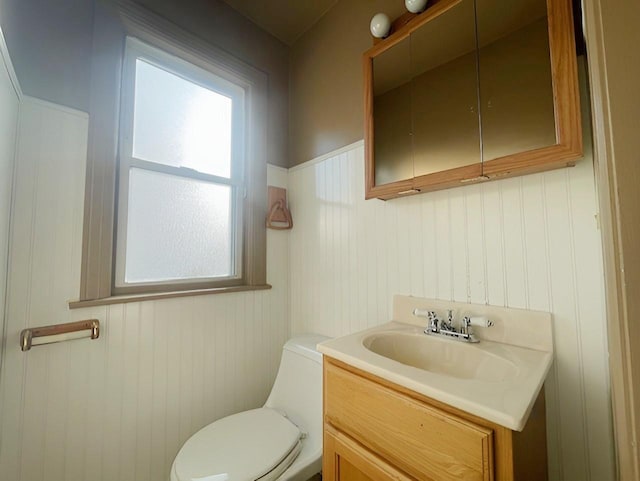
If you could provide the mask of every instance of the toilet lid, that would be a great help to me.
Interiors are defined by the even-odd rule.
[[[260,408],[243,412],[223,418],[205,427],[192,436],[184,445],[174,461],[174,473],[179,481],[191,481],[203,478],[203,481],[215,480],[242,481],[253,481],[264,476],[276,468],[285,468],[293,462],[300,448],[301,433],[298,427],[277,411],[269,408]],[[278,466],[287,460],[287,466]]]

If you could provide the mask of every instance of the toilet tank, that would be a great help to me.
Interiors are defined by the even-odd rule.
[[[304,432],[313,437],[321,436],[322,432],[322,354],[315,349],[317,344],[330,338],[318,335],[303,335],[291,339],[284,345],[279,370],[274,384],[265,406],[281,411]]]

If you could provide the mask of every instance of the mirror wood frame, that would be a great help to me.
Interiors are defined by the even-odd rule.
[[[375,184],[373,65],[374,58],[408,37],[415,31],[463,1],[461,0],[434,0],[422,14],[403,15],[392,24],[392,32],[386,39],[374,41],[374,45],[363,54],[364,102],[365,193],[365,199],[377,198],[385,200],[423,192],[443,189],[500,178],[527,174],[565,167],[574,165],[583,155],[576,49],[571,0],[547,0],[547,11],[551,70],[556,137],[556,144],[541,148],[516,153],[471,165],[428,174],[380,185]]]

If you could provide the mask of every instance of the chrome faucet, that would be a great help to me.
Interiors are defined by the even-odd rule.
[[[463,333],[469,333],[472,328],[471,327],[471,321],[470,317],[465,316],[462,320],[460,328],[460,332]]]
[[[435,333],[439,332],[440,328],[441,322],[434,311],[429,311],[425,314],[429,322],[428,326],[425,329],[425,333],[428,329],[428,331]],[[424,317],[424,315],[416,314],[418,309],[414,310],[414,315]]]
[[[441,331],[451,332],[455,332],[455,328],[453,326],[453,312],[452,310],[448,310],[447,320],[446,322],[442,321],[440,328]]]
[[[459,328],[453,327],[453,311],[448,309],[447,321],[440,320],[434,311],[418,309],[414,309],[413,315],[417,317],[428,318],[428,325],[424,330],[424,334],[458,340],[463,342],[476,343],[480,341],[474,334],[472,328],[473,321],[471,317],[466,316],[461,320]],[[493,325],[492,321],[482,318],[482,322],[487,328]]]

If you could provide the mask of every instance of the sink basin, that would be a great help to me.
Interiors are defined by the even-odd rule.
[[[433,337],[423,334],[396,332],[379,332],[364,338],[362,342],[365,348],[374,353],[402,364],[433,373],[460,379],[478,380],[486,382],[501,382],[517,377],[518,369],[514,362],[482,349],[480,345]]]
[[[334,360],[376,377],[515,431],[523,429],[553,361],[552,320],[548,313],[401,296],[394,296],[394,320],[321,343],[317,348],[329,361]],[[481,342],[470,343],[424,334],[424,320],[413,315],[416,308],[423,309],[427,307],[443,313],[450,309],[457,310],[457,319],[468,314],[490,317],[495,324],[489,329],[479,327],[476,334]]]

